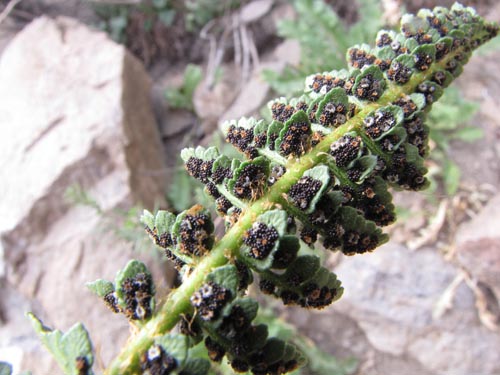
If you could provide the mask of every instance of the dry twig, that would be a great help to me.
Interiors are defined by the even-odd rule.
[[[7,18],[14,8],[21,0],[10,0],[9,3],[8,3],[0,14],[0,24]]]

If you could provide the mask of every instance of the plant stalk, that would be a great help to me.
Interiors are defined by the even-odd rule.
[[[286,164],[286,172],[268,191],[263,197],[250,204],[241,214],[238,220],[215,245],[211,252],[202,259],[192,272],[190,276],[186,278],[180,287],[172,291],[157,313],[136,335],[131,338],[122,351],[105,371],[104,375],[130,375],[140,373],[140,355],[148,350],[153,343],[155,337],[165,334],[173,328],[182,316],[192,310],[190,299],[194,292],[201,287],[206,276],[215,268],[226,264],[232,259],[238,257],[244,234],[256,220],[258,216],[271,209],[278,207],[285,209],[288,204],[284,195],[303,175],[308,170],[321,163],[327,163],[328,154],[331,144],[348,132],[363,133],[363,119],[371,112],[391,103],[402,95],[413,93],[419,84],[429,79],[436,71],[445,67],[447,62],[459,54],[465,53],[461,47],[449,54],[439,62],[434,62],[428,70],[419,73],[415,72],[407,84],[400,86],[386,80],[387,87],[384,93],[378,101],[366,103],[358,113],[341,126],[329,134],[309,152],[297,159],[289,158]],[[377,147],[372,147],[372,152],[380,152],[380,156],[384,156]]]

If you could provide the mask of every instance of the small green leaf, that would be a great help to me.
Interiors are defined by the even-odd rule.
[[[314,275],[311,280],[312,281],[321,286],[326,285],[327,285],[330,279],[331,274],[332,276],[333,274],[336,279],[336,275],[335,275],[324,267],[320,267],[316,273]]]
[[[401,64],[411,69],[415,68],[414,67],[414,59],[412,56],[406,54],[400,55],[393,60],[390,66],[394,68],[394,65],[397,63]]]
[[[110,293],[114,291],[114,284],[109,281],[101,279],[91,282],[85,283],[88,289],[99,297],[103,298],[104,297]]]
[[[316,205],[321,198],[324,192],[325,192],[329,185],[330,180],[329,169],[326,165],[319,165],[306,171],[304,174],[305,177],[311,177],[312,179],[320,181],[322,185],[318,191],[314,196],[311,201],[309,205],[304,211],[307,214],[314,212]]]
[[[174,251],[176,255],[182,259],[185,259],[182,257],[200,256],[206,253],[212,248],[214,241],[213,233],[214,229],[214,226],[212,221],[210,212],[201,205],[196,205],[182,212],[175,218],[175,222],[171,224],[171,235],[177,239],[177,245]],[[204,232],[205,239],[197,244],[197,249],[198,253],[190,252],[186,251],[182,246],[187,242],[193,243],[192,240],[187,240],[183,237],[182,228],[187,216],[197,216],[202,214],[206,217],[204,227],[197,230],[203,230]]]
[[[287,342],[285,346],[285,350],[282,361],[287,362],[293,360],[296,362],[298,367],[300,367],[304,366],[307,362],[307,360],[305,356],[299,351],[295,345],[288,343]]]
[[[374,235],[376,235],[378,239],[378,246],[386,242],[387,242],[388,238],[387,234],[383,233],[380,228],[378,228],[374,222],[367,220],[355,209],[352,207],[344,206],[338,209],[338,216],[345,230],[354,230],[360,233]]]
[[[204,161],[208,161],[216,159],[219,155],[219,151],[218,151],[217,147],[210,147],[206,148],[199,146],[195,148],[186,148],[181,151],[181,157],[185,163],[192,157],[198,158]]]
[[[234,126],[238,128],[249,129],[255,129],[253,128],[264,121],[262,120],[256,120],[256,119],[252,117],[246,118],[247,117],[243,117],[238,120],[234,120],[226,121],[222,124],[221,128],[224,134],[227,135],[230,127]]]
[[[164,233],[168,233],[170,232],[175,221],[176,217],[175,215],[167,211],[161,210],[160,210],[156,213],[155,220],[155,227],[157,230],[157,235],[159,236]]]
[[[276,229],[280,236],[284,235],[286,231],[288,215],[286,211],[275,209],[277,210],[271,210],[264,213],[259,216],[256,221],[263,223]]]
[[[393,144],[393,148],[392,149],[393,151],[399,149],[400,146],[406,141],[407,137],[407,131],[401,126],[399,126],[392,129],[388,132],[386,134],[383,138],[386,136],[392,135],[396,136],[399,140],[398,142]]]
[[[370,137],[378,141],[388,135],[392,134],[396,129],[400,129],[404,118],[404,113],[401,107],[393,105],[389,105],[378,109],[372,112],[366,116],[366,119],[372,120],[373,125],[367,125],[365,120],[365,128],[370,129],[369,126],[377,129],[381,134],[373,134],[369,133]],[[385,118],[393,120],[390,123],[385,120]],[[400,143],[406,139],[406,135],[405,134]],[[380,116],[380,120],[378,119]]]
[[[39,336],[42,342],[45,346],[52,354],[60,367],[66,375],[79,375],[79,371],[76,366],[77,358],[84,358],[90,368],[93,364],[92,345],[87,331],[81,323],[78,323],[73,326],[64,334],[58,330],[53,330],[47,327],[32,313],[27,313],[27,317],[31,320],[33,327]],[[90,370],[89,375],[94,374]]]
[[[265,258],[261,259],[256,259],[250,255],[251,248],[245,245],[242,250],[247,257],[248,261],[251,262],[253,268],[255,268],[260,271],[267,270],[273,265],[274,257],[280,246],[280,239],[286,233],[288,216],[285,210],[271,210],[264,213],[257,218],[256,222],[265,224],[266,226],[274,228],[278,232],[279,238],[275,243],[273,247]]]
[[[153,214],[147,210],[145,209],[143,212],[143,213],[140,218],[140,222],[142,223],[152,230],[155,226],[155,218]]]
[[[301,255],[289,266],[284,274],[280,278],[285,282],[284,285],[286,285],[287,281],[292,278],[298,283],[302,284],[313,277],[320,267],[320,258],[315,255]]]
[[[246,317],[249,321],[253,321],[256,318],[259,307],[259,304],[253,299],[246,297],[242,298],[239,298],[235,300],[232,304],[233,306],[237,306],[241,308],[244,312]]]
[[[210,361],[202,358],[195,358],[193,359],[189,358],[183,368],[179,375],[208,375],[210,368]]]
[[[254,134],[257,135],[263,133],[267,133],[267,132],[269,125],[270,124],[263,120],[259,120],[255,125],[254,130]]]
[[[263,353],[263,361],[268,364],[272,364],[280,360],[284,357],[286,344],[283,340],[273,337],[268,339],[262,351]]]
[[[403,45],[405,45],[403,46],[409,50],[407,51],[413,51],[419,47],[420,46],[418,42],[413,38],[410,38],[406,39]]]
[[[322,100],[322,97],[327,93],[327,87],[323,86],[319,92],[317,92],[312,89],[315,78],[317,74],[313,74],[307,76],[305,80],[305,88],[304,93],[308,95],[313,100],[320,98],[319,100]],[[350,72],[346,69],[339,70],[335,70],[328,72],[324,72],[320,74],[327,76],[338,78],[344,80],[348,79],[356,74],[355,71]],[[359,75],[359,71],[358,72]]]
[[[160,345],[165,351],[169,355],[173,357],[177,360],[179,367],[183,367],[188,355],[188,337],[181,334],[176,334],[170,333],[155,339],[155,344]]]
[[[179,90],[180,89],[172,88],[167,88],[165,91],[165,98],[167,101],[170,107],[175,108],[182,108],[184,109],[193,110],[192,105],[192,104],[189,99],[184,96]]]
[[[273,137],[277,137],[281,131],[281,130],[284,126],[284,124],[278,121],[274,120],[269,125],[267,133],[267,138],[266,147],[270,148],[271,149],[276,149],[277,139]]]
[[[202,80],[202,71],[200,66],[189,64],[186,68],[184,74],[184,80],[183,85],[179,88],[168,88],[165,92],[165,97],[172,108],[182,108],[190,110],[193,110],[193,105],[192,100],[195,89]],[[164,14],[165,21],[169,22],[169,18],[175,16]]]
[[[184,84],[183,89],[185,94],[188,98],[192,98],[194,91],[202,79],[202,70],[200,66],[192,64],[188,64],[185,70],[184,75]]]
[[[256,184],[265,183],[269,174],[270,164],[268,158],[261,156],[259,156],[253,159],[245,161],[240,164],[238,161],[236,164],[237,168],[233,170],[233,177],[228,181],[227,186],[230,192],[233,192],[236,184],[241,174],[244,173],[246,167],[250,165],[254,165],[262,167],[262,171],[263,175],[261,179],[253,181]],[[258,188],[263,188],[263,186],[259,186]]]
[[[429,25],[425,18],[423,19],[412,14],[404,14],[401,19],[400,24],[401,22],[401,29],[406,31],[406,30],[412,33],[413,34],[415,34],[421,30],[424,32],[428,30],[429,29]]]
[[[235,307],[236,308],[243,312],[246,319],[249,322],[253,321],[256,318],[259,305],[254,299],[246,297],[239,297],[234,300],[230,303],[225,305],[223,309],[221,314],[221,318],[211,323],[213,329],[220,330],[224,322],[225,322],[224,317],[229,317]],[[232,336],[238,332],[231,331]],[[227,335],[227,331],[225,331],[224,335]]]
[[[12,366],[9,364],[5,362],[0,362],[0,375],[11,375],[12,373]]]
[[[238,287],[239,283],[239,278],[236,267],[232,265],[228,265],[219,267],[212,271],[207,277],[207,281],[210,281],[222,286],[227,289],[231,290],[233,297],[237,294]]]
[[[357,160],[356,164],[360,166],[361,166],[363,172],[362,173],[357,182],[360,183],[364,181],[367,177],[371,175],[373,171],[377,164],[377,157],[374,155],[366,155],[357,159]]]
[[[127,24],[127,19],[123,17],[119,16],[115,17],[114,17],[109,20],[110,26],[114,33],[119,34],[126,28]]]
[[[417,147],[411,144],[406,143],[405,146],[405,150],[407,162],[410,163],[414,164],[417,169],[424,174],[428,171],[427,170],[424,165],[424,160],[420,155]]]
[[[301,110],[299,110],[293,114],[291,118],[286,121],[283,128],[280,131],[278,139],[277,139],[275,144],[276,146],[276,150],[280,149],[281,142],[282,143],[286,133],[292,125],[299,124],[304,124],[302,123],[310,124],[309,118],[305,112]],[[310,135],[310,131],[309,129],[309,133]]]
[[[439,83],[443,88],[447,88],[452,82],[454,78],[452,74],[449,72],[445,70],[439,70],[440,74],[444,74],[444,79],[442,79]],[[436,74],[435,75],[436,77]]]
[[[260,324],[256,326],[254,330],[250,330],[244,333],[241,341],[248,343],[250,347],[249,352],[262,348],[265,344],[268,337],[268,326],[264,324]]]
[[[117,273],[116,280],[116,285],[121,285],[126,278],[134,278],[137,274],[142,273],[146,273],[144,274],[151,275],[145,264],[137,260],[130,260],[124,268]]]
[[[396,54],[393,49],[389,46],[386,46],[376,49],[378,57],[383,60],[388,60],[392,61],[396,56]],[[390,31],[382,30],[381,29],[380,34],[385,34],[389,33],[389,35],[394,32]],[[392,38],[394,39],[394,35]],[[379,38],[378,36],[377,39]]]
[[[314,130],[314,126],[320,126],[320,128],[328,129],[328,131],[331,131],[331,129],[321,126],[316,122],[317,120],[316,116],[319,114],[319,106],[322,101],[323,101],[324,97],[325,96],[318,96],[311,102],[306,112],[308,118],[312,118],[312,127]],[[313,115],[314,112],[314,117]]]
[[[298,252],[300,248],[300,243],[298,239],[295,235],[283,235],[280,239],[278,248],[273,254],[273,260],[271,268],[276,269],[283,269],[288,267],[291,262],[295,261]]]
[[[347,112],[348,100],[348,96],[343,88],[337,87],[329,91],[319,103],[318,107],[316,111],[316,119],[319,123],[319,119],[326,105],[332,103],[336,106],[340,105],[339,104],[344,106]],[[312,107],[310,105],[308,112]],[[340,122],[337,126],[341,125]]]
[[[414,102],[417,107],[417,109],[414,114],[409,118],[412,118],[415,114],[422,115],[418,112],[420,111],[424,108],[426,104],[425,97],[423,94],[419,93],[414,93],[410,95],[411,100]]]
[[[327,93],[321,101],[318,108],[318,112],[321,112],[325,105],[330,102],[336,104],[336,105],[341,104],[345,106],[349,105],[348,104],[348,97],[345,90],[343,88],[337,87],[338,88],[334,88]]]
[[[154,295],[154,285],[152,279],[151,273],[147,268],[145,264],[137,260],[130,260],[127,264],[123,269],[118,272],[115,279],[115,283],[116,295],[118,299],[118,303],[122,308],[126,308],[127,306],[125,293],[123,288],[124,282],[128,279],[134,279],[138,274],[142,273],[151,279],[151,294]],[[154,307],[155,303],[154,298],[151,298],[150,307],[151,311],[154,311]]]
[[[161,22],[166,26],[171,26],[174,20],[176,13],[176,11],[171,9],[167,9],[169,10],[163,10],[158,13],[158,17]]]

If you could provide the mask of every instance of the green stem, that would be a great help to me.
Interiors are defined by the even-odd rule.
[[[244,233],[250,228],[258,216],[278,205],[286,204],[283,194],[289,191],[290,187],[298,181],[307,170],[312,168],[318,164],[327,162],[330,145],[348,132],[354,131],[358,134],[363,134],[363,120],[367,114],[394,101],[402,95],[412,93],[419,84],[429,79],[435,71],[444,67],[448,61],[463,51],[459,49],[438,63],[433,64],[429,70],[421,73],[414,73],[411,79],[407,84],[399,86],[387,80],[388,86],[385,92],[377,102],[368,103],[350,120],[329,134],[307,154],[297,159],[288,159],[286,163],[287,172],[268,190],[267,194],[247,207],[233,227],[222,237],[207,256],[201,260],[192,273],[177,290],[172,291],[158,312],[128,343],[120,354],[105,371],[104,375],[130,375],[139,373],[140,365],[139,361],[140,355],[148,349],[156,336],[162,335],[171,330],[179,320],[181,316],[191,310],[190,298],[196,290],[200,288],[206,276],[215,268],[226,264],[239,253]],[[378,148],[373,150],[378,153]]]

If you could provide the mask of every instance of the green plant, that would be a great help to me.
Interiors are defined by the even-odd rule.
[[[97,26],[108,33],[115,42],[125,44],[127,41],[127,27],[132,13],[137,12],[142,14],[144,19],[143,24],[144,31],[151,31],[155,23],[159,22],[166,26],[171,26],[174,21],[175,16],[177,12],[172,0],[147,0],[142,1],[137,4],[102,4],[92,3],[94,11],[100,20]]]
[[[427,152],[428,128],[424,123],[425,115],[453,79],[458,76],[474,49],[497,34],[498,26],[484,21],[470,8],[454,5],[451,10],[439,7],[403,17],[401,32],[379,31],[374,49],[366,45],[354,46],[348,52],[350,69],[315,74],[307,78],[305,95],[294,100],[278,99],[271,104],[272,123],[250,119],[228,122],[225,127],[226,140],[247,156],[244,162],[224,156],[215,148],[184,149],[182,155],[188,173],[203,183],[207,191],[215,200],[218,213],[225,219],[227,230],[223,237],[215,238],[213,221],[207,209],[198,205],[176,215],[166,211],[144,212],[142,219],[150,236],[179,270],[183,283],[156,307],[154,282],[145,264],[131,260],[113,281],[100,280],[87,284],[114,312],[124,314],[135,328],[135,332],[119,355],[104,372],[109,375],[146,374],[208,374],[210,363],[198,355],[203,341],[210,361],[219,362],[227,356],[234,371],[258,374],[282,374],[299,368],[305,361],[299,346],[269,335],[268,327],[255,321],[259,304],[244,293],[255,278],[262,293],[278,297],[286,305],[297,305],[307,308],[323,308],[341,297],[343,289],[336,275],[323,266],[315,244],[349,255],[368,253],[389,239],[380,228],[396,220],[388,188],[420,190],[427,186],[423,162]],[[67,374],[92,375],[93,356],[89,336],[80,324],[64,334],[48,329],[30,314],[35,328]],[[181,333],[171,333],[177,324]]]
[[[180,87],[176,88],[171,87],[166,89],[165,93],[165,97],[172,108],[181,108],[186,109],[192,111],[194,110],[193,101],[193,95],[196,88],[202,80],[202,71],[200,67],[192,64],[188,64],[184,72],[183,83]]]
[[[130,9],[130,5],[118,5],[96,4],[93,7],[96,14],[100,19],[96,26],[100,29],[107,32],[113,40],[119,43],[126,43],[126,35],[125,35]]]
[[[222,0],[218,1],[208,0],[184,0],[183,2],[186,10],[185,19],[187,30],[192,31],[204,26],[211,20],[218,17],[226,12],[239,7],[242,1],[238,0]]]
[[[144,21],[143,26],[145,31],[151,30],[155,22],[160,22],[166,26],[172,25],[176,14],[176,10],[171,0],[149,0],[143,1],[138,4],[93,4],[94,11],[100,19],[100,21],[97,26],[101,29],[106,31],[110,35],[112,39],[119,43],[126,43],[127,39],[126,32],[130,16],[132,12],[140,12],[144,17]]]
[[[304,78],[312,71],[324,71],[332,68],[341,69],[345,67],[345,53],[351,44],[371,41],[382,25],[382,15],[380,2],[375,0],[361,0],[358,21],[347,28],[326,0],[292,1],[298,20],[283,20],[278,25],[278,34],[287,39],[297,40],[301,48],[301,59],[298,67],[287,66],[281,74],[267,69],[263,75],[277,93],[290,96],[300,91]],[[430,193],[443,186],[444,191],[450,196],[455,194],[459,185],[461,173],[459,168],[449,156],[449,142],[455,140],[474,142],[482,137],[482,129],[466,125],[472,119],[478,108],[476,104],[468,101],[461,96],[456,88],[451,87],[445,93],[428,118],[428,124],[430,128],[430,138],[436,146],[429,158],[435,162],[436,167],[429,176],[431,182]],[[478,50],[486,52],[496,48],[499,38],[495,38],[492,42]]]
[[[450,87],[443,96],[443,98],[437,103],[428,117],[428,122],[430,130],[430,138],[435,144],[431,157],[437,164],[438,168],[435,174],[437,178],[443,181],[444,190],[448,196],[452,196],[457,192],[460,180],[461,172],[459,166],[448,157],[451,141],[458,140],[465,142],[473,142],[483,138],[483,132],[481,128],[467,125],[472,119],[479,108],[478,104],[466,100],[455,87]],[[437,189],[437,182],[433,182],[432,190]]]
[[[12,366],[10,366],[10,364],[4,362],[0,362],[0,375],[10,375],[12,371]]]
[[[359,0],[358,21],[352,25],[347,27],[327,2],[323,0],[293,0],[292,4],[297,14],[297,20],[283,20],[278,25],[278,33],[281,37],[298,41],[301,49],[301,58],[298,67],[287,66],[281,74],[270,70],[263,71],[263,76],[278,94],[291,97],[302,91],[304,79],[312,72],[318,72],[345,68],[345,56],[349,47],[357,43],[371,42],[382,25],[383,18],[379,0]]]
[[[187,174],[186,174],[183,160],[179,157],[179,165],[173,176],[173,181],[167,193],[167,196],[169,204],[176,212],[182,211],[197,203],[206,206],[210,206],[212,198],[204,192],[204,185]],[[222,136],[219,132],[212,134],[210,145],[215,147],[230,158],[235,159],[243,160],[244,156],[229,144],[225,142]]]
[[[96,15],[101,19],[97,25],[100,29],[105,30],[116,42],[125,44],[127,41],[127,29],[132,14],[137,13],[141,13],[143,21],[142,24],[143,29],[147,32],[151,31],[157,21],[165,26],[172,26],[177,17],[181,17],[184,19],[185,29],[188,32],[194,32],[200,29],[211,20],[220,16],[226,12],[237,8],[241,5],[239,0],[226,0],[222,1],[204,0],[142,0],[137,3],[127,4],[125,1],[123,4],[117,3],[92,3]]]

